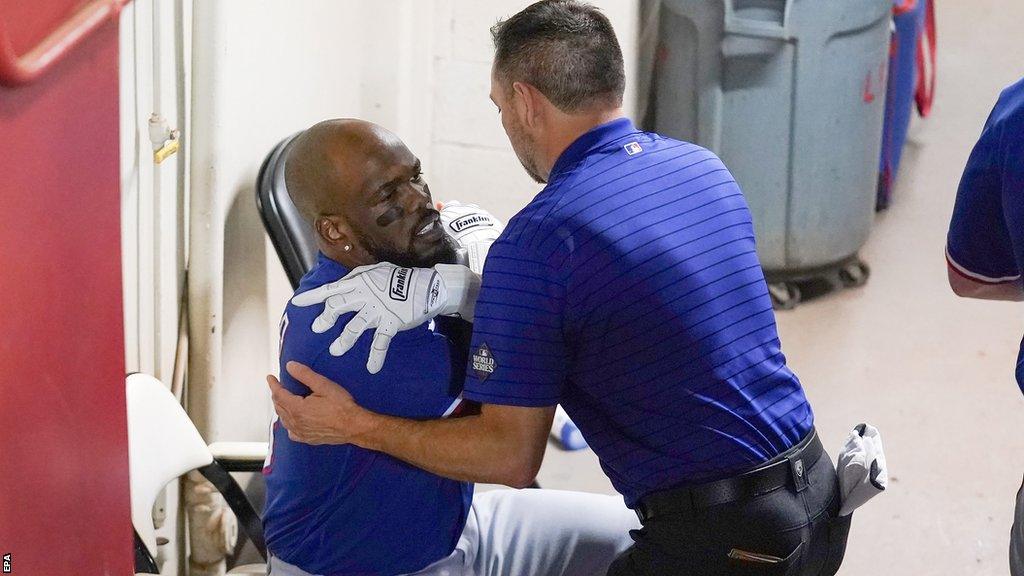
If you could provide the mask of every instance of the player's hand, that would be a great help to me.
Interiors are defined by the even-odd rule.
[[[330,345],[330,354],[340,356],[348,352],[366,329],[376,329],[366,369],[372,374],[379,372],[384,362],[390,341],[398,332],[419,326],[437,315],[471,314],[479,286],[479,277],[465,266],[451,265],[439,265],[434,268],[406,268],[387,263],[358,267],[341,279],[295,296],[291,302],[299,307],[324,303],[324,311],[313,321],[312,330],[321,334],[332,328],[342,314],[355,312],[340,336]]]
[[[450,201],[440,205],[440,218],[445,232],[462,248],[467,252],[469,267],[478,274],[482,274],[483,267],[489,247],[499,236],[504,228],[504,224],[490,213],[474,204],[466,204],[456,201]]]

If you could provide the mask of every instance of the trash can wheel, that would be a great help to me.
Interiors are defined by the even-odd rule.
[[[863,286],[867,281],[870,275],[870,269],[863,261],[857,260],[845,266],[838,271],[838,277],[844,288],[858,287]]]
[[[786,310],[794,309],[800,302],[802,298],[801,290],[797,284],[793,282],[777,282],[768,284],[768,289],[775,309]]]

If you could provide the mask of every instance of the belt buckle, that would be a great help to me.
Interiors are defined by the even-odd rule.
[[[807,478],[807,472],[802,458],[790,458],[789,461],[791,473],[794,482],[794,486],[797,493],[801,492],[807,488],[809,484]]]

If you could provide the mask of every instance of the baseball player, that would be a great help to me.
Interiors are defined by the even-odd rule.
[[[970,156],[960,183],[948,235],[946,251],[949,283],[955,293],[964,297],[998,300],[1024,301],[1024,286],[1020,277],[1024,269],[1024,79],[1004,90],[995,105]],[[1012,576],[1024,576],[1024,484],[1018,494],[1010,545],[1010,563]],[[1024,391],[1024,342],[1016,367],[1016,380]]]
[[[448,575],[589,575],[604,572],[615,556],[629,545],[627,531],[638,524],[618,497],[547,490],[498,490],[475,495],[472,483],[444,478],[381,453],[354,446],[313,446],[293,441],[279,419],[272,424],[272,449],[264,469],[268,496],[264,520],[272,576],[397,574]],[[410,266],[433,267],[438,281],[431,284],[452,291],[473,291],[477,278],[467,267],[451,265],[461,252],[467,260],[482,261],[487,247],[477,242],[461,245],[443,232],[440,214],[434,209],[418,161],[396,136],[372,124],[351,119],[322,122],[298,137],[286,162],[286,184],[297,207],[315,229],[321,252],[314,267],[302,278],[298,295],[385,259]],[[300,361],[341,382],[360,402],[381,413],[415,419],[456,419],[479,408],[461,398],[470,327],[461,319],[439,316],[433,329],[424,322],[390,338],[390,361],[370,374],[363,359],[371,348],[369,335],[352,343],[357,354],[338,357],[327,351],[341,329],[308,330],[320,311],[291,304],[286,309],[281,328],[281,362]],[[421,291],[420,278],[404,268],[387,272],[386,284],[395,301],[423,307],[429,291]],[[457,217],[464,242],[470,229],[500,228],[499,223],[480,209],[454,204],[444,215],[449,226]],[[308,394],[308,389],[282,369],[282,385],[296,395]],[[472,311],[441,308],[434,311],[469,315]],[[448,298],[433,294],[435,305]]]

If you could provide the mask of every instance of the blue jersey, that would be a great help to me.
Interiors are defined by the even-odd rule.
[[[770,297],[757,257],[750,214],[734,178],[714,154],[696,145],[638,131],[627,118],[599,126],[579,138],[556,160],[547,185],[510,223],[490,249],[477,306],[465,397],[484,402],[525,406],[563,405],[601,461],[602,467],[630,506],[649,492],[731,476],[764,462],[797,443],[812,427],[813,416],[800,385],[781,352]]]
[[[272,426],[272,450],[265,468],[267,503],[264,514],[265,533],[269,551],[283,560],[311,573],[329,575],[399,574],[416,571],[450,554],[461,535],[472,497],[472,484],[442,478],[381,453],[349,445],[313,446],[292,441],[278,420]],[[360,405],[377,412],[416,419],[435,418],[451,414],[460,401],[469,334],[459,344],[424,326],[394,336],[384,368],[373,376],[365,368],[372,336],[369,330],[349,353],[334,358],[327,350],[352,315],[341,317],[333,329],[320,335],[312,332],[311,325],[324,306],[297,307],[289,303],[282,323],[281,382],[290,392],[305,395],[310,391],[287,374],[284,363],[296,359],[345,387]],[[342,278],[349,270],[320,254],[315,266],[302,278],[298,293]]]
[[[1024,79],[1003,91],[988,119],[980,137],[971,154],[960,182],[947,240],[947,260],[953,270],[976,282],[995,284],[1020,281],[1024,265]],[[1017,383],[1024,391],[1024,342],[1022,342],[1016,372]]]

